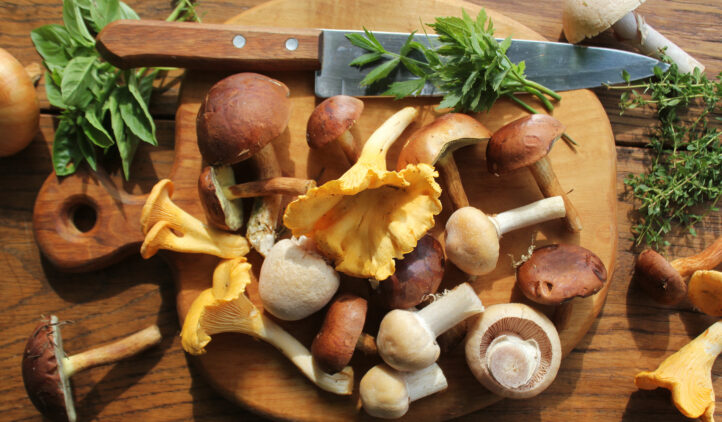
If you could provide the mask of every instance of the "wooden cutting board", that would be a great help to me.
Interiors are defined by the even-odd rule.
[[[574,234],[567,232],[560,220],[505,235],[501,242],[501,253],[496,271],[471,281],[485,305],[514,301],[528,302],[514,286],[515,278],[508,253],[517,258],[528,250],[534,232],[537,245],[562,242],[582,245],[596,253],[613,275],[617,240],[615,179],[616,163],[613,134],[606,114],[594,94],[586,90],[565,92],[552,114],[567,126],[567,132],[580,144],[576,152],[560,141],[550,153],[552,165],[583,219],[584,231]],[[51,263],[70,271],[87,271],[108,265],[138,251],[142,239],[138,216],[145,197],[126,194],[102,174],[80,173],[62,180],[51,174],[39,192],[34,213],[34,231],[39,246]],[[358,402],[357,387],[352,397],[340,397],[321,391],[304,378],[296,368],[270,346],[243,335],[215,335],[204,356],[191,358],[214,388],[227,398],[268,417],[309,421],[367,419]],[[420,22],[432,22],[435,16],[459,15],[462,8],[475,15],[480,7],[456,0],[432,1],[397,0],[392,5],[369,0],[339,2],[332,0],[274,0],[232,18],[228,23],[284,27],[337,28],[367,28],[371,30],[407,32],[420,29]],[[313,73],[269,73],[289,86],[293,108],[288,128],[273,144],[285,174],[318,179],[320,183],[340,176],[349,166],[340,149],[334,147],[310,152],[305,141],[306,120],[319,100],[313,96]],[[170,176],[175,185],[174,202],[195,216],[204,219],[195,188],[202,165],[196,144],[195,119],[201,98],[224,74],[189,72],[185,79],[176,118],[176,156]],[[499,179],[487,173],[484,155],[485,144],[460,150],[455,155],[471,204],[492,215],[542,198],[530,174],[524,169]],[[467,369],[461,347],[442,355],[439,363],[449,380],[448,390],[414,403],[404,420],[442,420],[466,414],[500,400],[483,389]],[[177,307],[180,324],[196,294],[209,287],[217,257],[165,254],[175,272],[177,284]],[[354,131],[365,140],[382,121],[405,105],[421,106],[420,118],[405,133],[389,155],[389,168],[393,167],[404,137],[438,116],[433,99],[408,100],[366,99],[364,112]],[[566,355],[586,333],[602,307],[607,287],[591,298],[575,300],[558,309],[540,308],[553,318],[559,330]],[[492,131],[526,113],[510,102],[500,101],[491,112],[475,116]],[[490,9],[497,35],[541,40],[538,34]],[[323,317],[319,313],[304,321],[282,324],[309,347]],[[96,220],[91,230],[81,231],[73,224],[73,215],[80,206],[95,209]],[[449,263],[442,289],[469,280],[466,276]],[[359,356],[352,361],[358,381],[376,360]],[[437,220],[436,234],[450,214],[451,203],[444,197],[444,210]],[[257,274],[262,259],[254,252],[249,257]],[[258,303],[256,289],[252,283],[248,294]]]

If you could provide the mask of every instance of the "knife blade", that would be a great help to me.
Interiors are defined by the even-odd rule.
[[[339,94],[358,96],[376,96],[381,94],[387,85],[363,87],[359,83],[371,69],[348,66],[351,61],[367,51],[351,44],[344,34],[361,31],[331,29],[306,29],[280,28],[140,20],[119,20],[108,25],[97,35],[96,46],[101,55],[112,64],[120,68],[169,66],[216,71],[315,71],[315,91],[317,96],[324,98]],[[525,61],[527,78],[557,91],[596,87],[624,82],[621,71],[626,69],[632,81],[652,76],[655,65],[665,69],[667,65],[653,58],[621,50],[575,45],[564,43],[514,39],[506,53],[513,62]],[[399,51],[409,34],[374,31],[374,34],[389,51]],[[386,81],[390,83],[416,77],[400,66]],[[439,38],[434,35],[416,34],[417,41],[431,46]],[[428,83],[419,95],[432,96],[445,94]]]

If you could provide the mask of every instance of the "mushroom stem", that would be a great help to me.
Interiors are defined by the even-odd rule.
[[[487,350],[487,365],[491,374],[498,383],[507,388],[517,388],[527,383],[536,371],[538,367],[540,359],[540,353],[538,343],[532,339],[526,340],[514,334],[505,334],[494,339],[489,346]]]
[[[447,152],[436,164],[441,170],[441,176],[444,180],[445,186],[453,205],[457,209],[462,208],[470,205],[468,197],[463,186],[458,168],[451,152]]]
[[[529,204],[524,206],[503,212],[489,218],[495,226],[499,237],[508,232],[565,216],[566,204],[561,196],[553,196]]]
[[[471,286],[467,283],[463,283],[458,286],[434,301],[415,314],[424,322],[435,338],[460,322],[473,315],[483,311],[483,307],[480,299]]]
[[[355,347],[355,349],[361,351],[364,355],[371,356],[378,354],[375,338],[371,335],[367,333],[362,333],[357,340]]]
[[[448,386],[447,381],[440,367],[436,364],[431,365],[418,371],[408,372],[402,372],[406,384],[410,402],[423,398],[443,390]]]
[[[106,345],[67,357],[63,357],[63,368],[68,378],[79,372],[94,367],[117,362],[134,355],[161,342],[162,338],[158,325],[153,325],[144,329],[129,336]]]
[[[581,219],[578,212],[569,199],[566,193],[562,188],[551,166],[549,159],[545,156],[529,166],[529,168],[539,187],[542,193],[546,197],[561,196],[564,202],[566,213],[565,221],[569,230],[573,232],[580,232],[582,229]]]
[[[360,154],[361,149],[361,145],[351,133],[349,130],[345,130],[337,139],[337,143],[338,142],[343,152],[351,164],[355,163],[358,159]]]
[[[300,195],[305,193],[311,188],[316,186],[315,181],[310,179],[303,179],[292,177],[282,177],[274,177],[261,180],[233,185],[223,188],[223,193],[227,199],[235,199],[246,198],[270,195]]]
[[[712,269],[718,266],[722,261],[722,235],[701,252],[693,256],[675,259],[669,264],[678,271],[680,275],[685,279],[691,276],[695,271]]]
[[[702,71],[706,68],[698,61],[646,23],[642,16],[634,12],[629,12],[619,20],[612,26],[616,37],[620,40],[628,43],[636,48],[645,54],[661,59],[663,54],[669,57],[673,62],[677,64],[680,72],[685,73],[691,73],[696,67]]]
[[[409,124],[416,118],[418,111],[415,107],[405,107],[393,115],[382,124],[368,139],[364,145],[360,155],[359,162],[363,160],[367,163],[369,167],[379,169],[386,169],[386,154],[391,146],[395,141],[404,131]],[[354,166],[353,169],[361,166]]]
[[[281,207],[281,195],[269,195],[256,198],[247,224],[246,236],[252,247],[262,255],[266,255],[275,242],[279,214]],[[258,170],[260,179],[267,179],[281,176],[281,168],[272,145],[268,144],[259,151],[252,159]]]

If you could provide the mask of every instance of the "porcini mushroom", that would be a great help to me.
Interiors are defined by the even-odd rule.
[[[666,38],[646,23],[642,16],[633,11],[646,0],[564,0],[562,19],[563,29],[566,39],[571,43],[578,43],[584,39],[593,37],[611,27],[619,40],[626,42],[644,54],[660,58],[664,54],[679,66],[679,70],[684,73],[691,73],[696,67],[704,72],[704,66],[674,43]]]
[[[314,109],[307,123],[306,139],[310,148],[319,149],[332,142],[337,141],[351,165],[357,161],[361,147],[350,131],[352,127],[360,117],[364,107],[363,101],[354,97],[343,95],[337,95],[324,100]]]
[[[542,114],[533,114],[511,122],[494,132],[487,146],[486,153],[488,171],[496,175],[504,174],[528,166],[540,190],[545,197],[560,196],[564,199],[566,214],[565,220],[570,231],[577,232],[582,231],[582,225],[580,217],[576,209],[561,186],[547,156],[553,145],[561,136],[565,129],[561,122],[553,117]]]
[[[151,257],[160,249],[166,249],[179,252],[211,254],[223,258],[230,258],[244,255],[249,252],[248,243],[243,237],[222,231],[206,225],[177,206],[171,199],[173,191],[173,183],[168,179],[164,179],[155,184],[141,211],[141,228],[146,237],[141,247],[141,255],[146,259]]]
[[[497,264],[499,253],[499,240],[502,235],[511,231],[549,220],[563,217],[565,213],[565,204],[561,197],[557,196],[540,200],[524,206],[500,213],[494,216],[488,216],[478,209],[473,207],[465,207],[455,211],[447,221],[445,229],[446,235],[446,252],[448,259],[454,263],[458,268],[470,275],[483,275],[493,271]]]
[[[644,371],[637,374],[634,379],[634,383],[639,389],[651,390],[662,387],[671,391],[673,403],[682,414],[689,418],[699,418],[705,422],[714,422],[715,396],[712,383],[712,367],[717,357],[722,351],[722,321],[718,321],[678,351],[665,359],[655,371]]]
[[[335,394],[350,395],[353,387],[353,368],[347,367],[333,375],[324,372],[320,369],[307,348],[281,327],[259,311],[245,294],[245,289],[251,278],[251,265],[246,262],[244,258],[237,258],[231,261],[228,268],[214,272],[213,287],[205,290],[193,301],[184,321],[181,336],[182,345],[185,351],[193,355],[199,355],[206,352],[205,347],[211,340],[211,336],[218,333],[232,332],[246,334],[267,342],[279,350],[312,382],[322,389]]]
[[[258,286],[259,294],[265,310],[282,320],[300,320],[314,313],[324,307],[332,298],[338,289],[340,281],[339,275],[316,251],[312,241],[304,237],[297,239],[283,239],[276,243],[269,251],[261,267]]]
[[[386,314],[380,324],[377,336],[377,346],[380,357],[390,366],[400,371],[415,371],[429,366],[439,358],[440,348],[436,340],[438,336],[467,318],[479,313],[484,310],[480,299],[468,283],[462,283],[427,306],[418,311],[395,309]]]
[[[70,378],[79,372],[98,366],[114,363],[132,356],[160,343],[162,338],[158,326],[153,325],[129,336],[106,345],[73,355],[68,356],[64,350],[60,327],[61,323],[55,315],[43,319],[30,336],[23,352],[22,367],[22,376],[28,396],[37,409],[47,418],[58,421],[76,421],[77,417],[73,399]]]
[[[503,397],[517,399],[533,397],[545,390],[555,380],[561,361],[562,353],[560,340],[556,329],[551,321],[542,313],[526,305],[519,303],[489,305],[468,332],[465,347],[466,361],[476,379],[493,393]]]
[[[284,215],[284,222],[296,237],[303,235],[312,238],[323,255],[335,262],[336,270],[354,277],[384,280],[394,273],[394,260],[413,250],[416,243],[434,224],[434,216],[441,211],[440,188],[434,179],[438,175],[428,164],[409,165],[400,172],[386,171],[386,153],[392,144],[417,115],[417,110],[412,107],[406,107],[393,115],[376,130],[367,141],[357,162],[339,178],[312,189],[288,205]]]
[[[488,140],[491,136],[491,132],[482,124],[471,116],[458,113],[448,113],[436,119],[411,135],[399,154],[397,162],[397,170],[401,170],[409,164],[425,163],[439,168],[445,187],[455,208],[461,208],[469,205],[468,197],[466,196],[456,163],[453,157],[453,151],[459,148]]]
[[[576,297],[587,297],[599,291],[607,280],[607,271],[601,259],[592,252],[587,249],[577,245],[561,244],[554,244],[536,248],[525,262],[517,268],[517,284],[525,296],[529,299],[540,304],[557,305]]]
[[[686,280],[696,271],[713,269],[722,263],[722,237],[719,237],[710,245],[698,254],[688,257],[676,259],[670,262],[658,253],[649,248],[638,255],[635,265],[635,278],[646,293],[656,302],[667,305],[674,305],[680,302],[687,294]]]
[[[690,279],[687,295],[690,302],[693,306],[706,314],[714,316],[722,317],[722,272],[710,270],[695,271]]]
[[[440,367],[434,363],[429,366],[413,372],[399,372],[384,364],[377,365],[371,368],[360,381],[359,392],[363,408],[370,416],[385,419],[393,419],[400,418],[408,412],[410,403],[448,388],[448,383]]]

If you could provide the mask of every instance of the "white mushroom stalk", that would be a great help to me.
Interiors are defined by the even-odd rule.
[[[378,353],[387,364],[400,371],[417,371],[430,365],[438,359],[441,349],[436,341],[438,336],[469,317],[478,314],[484,310],[480,299],[468,283],[462,283],[418,312],[397,309],[390,312],[385,316],[380,325],[377,337]]]
[[[559,196],[547,198],[510,210],[489,217],[497,230],[498,236],[500,237],[509,232],[544,222],[564,217],[566,213],[563,199]]]

